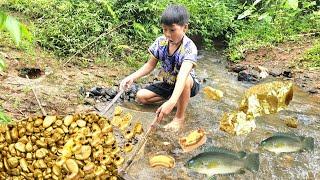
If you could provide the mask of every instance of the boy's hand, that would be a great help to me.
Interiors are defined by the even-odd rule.
[[[128,76],[122,80],[120,84],[120,90],[125,90],[125,91],[129,89],[134,81],[134,79],[130,76]]]
[[[159,107],[156,112],[158,115],[158,122],[160,121],[167,115],[172,111],[176,103],[172,101],[168,100]]]

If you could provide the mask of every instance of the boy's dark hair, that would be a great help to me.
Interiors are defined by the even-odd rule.
[[[184,6],[178,5],[171,5],[167,7],[162,14],[160,20],[160,24],[169,25],[175,24],[182,25],[188,24],[189,20],[189,14],[187,10]]]

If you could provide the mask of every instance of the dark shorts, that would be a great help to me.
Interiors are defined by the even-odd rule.
[[[171,85],[167,83],[163,82],[159,82],[150,85],[146,87],[145,88],[155,93],[165,99],[169,99],[173,92],[175,85]],[[193,85],[191,89],[191,92],[190,97],[192,97],[196,95],[199,91],[200,87],[200,83],[193,78]]]

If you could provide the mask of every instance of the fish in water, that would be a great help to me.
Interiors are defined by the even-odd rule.
[[[304,150],[313,150],[314,148],[314,139],[311,137],[297,136],[293,134],[285,133],[278,133],[264,140],[260,143],[260,147],[269,151],[274,152],[277,154],[285,152],[300,152]]]
[[[259,154],[255,153],[247,153],[242,151],[240,152],[235,152],[227,149],[215,147],[211,147],[187,161],[185,166],[190,169],[199,173],[205,174],[209,177],[219,174],[227,174],[244,173],[244,169],[251,171],[258,171],[259,167]]]

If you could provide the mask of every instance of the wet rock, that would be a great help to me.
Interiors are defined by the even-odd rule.
[[[131,92],[129,95],[130,98],[133,99],[135,98],[135,94]]]
[[[293,128],[297,128],[298,126],[298,120],[295,118],[291,117],[286,119],[285,120],[285,124],[289,127]]]
[[[238,74],[238,81],[242,81],[255,82],[259,81],[259,72],[255,70],[251,69],[252,70],[247,69],[247,70],[240,71]]]
[[[284,72],[282,73],[284,77],[291,78],[292,78],[292,74],[291,70],[284,70],[286,71],[282,71]]]
[[[275,77],[283,75],[282,74],[282,70],[281,69],[273,68],[271,70],[270,68],[269,74]]]
[[[86,96],[86,91],[84,87],[82,85],[79,90],[80,95],[82,96]]]
[[[234,66],[230,66],[231,71],[234,72],[239,73],[240,72],[248,69],[248,67],[244,65],[238,64]]]
[[[256,68],[259,72],[259,78],[261,78],[262,79],[267,77],[268,75],[269,77],[269,70],[266,68],[261,66],[257,66],[257,68]]]
[[[208,81],[208,78],[202,78],[202,80],[200,80],[200,82],[205,83]]]
[[[88,94],[85,97],[85,104],[92,105],[96,103],[97,102],[107,102],[112,100],[117,94],[119,89],[118,85],[116,85],[114,86],[109,88],[97,87],[93,87],[89,92],[85,92],[85,94]],[[129,90],[122,94],[121,95],[117,102],[129,101],[133,101],[135,100],[135,96],[137,92],[143,85],[137,84],[134,83]]]
[[[95,104],[95,100],[91,98],[85,98],[84,100],[84,104],[87,105],[94,105]]]
[[[103,88],[99,87],[93,87],[90,91],[90,93],[94,95],[95,96],[101,96],[105,94],[105,92]]]
[[[115,89],[111,88],[106,90],[106,94],[111,98],[114,98],[116,96],[117,92]]]
[[[308,92],[312,94],[318,93],[318,90],[314,87],[308,90]]]

